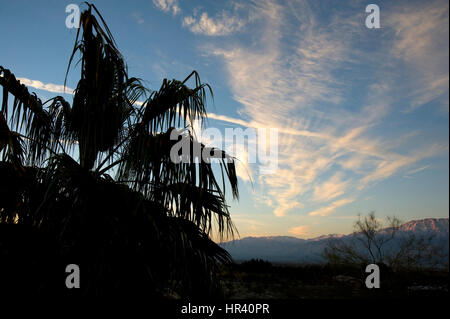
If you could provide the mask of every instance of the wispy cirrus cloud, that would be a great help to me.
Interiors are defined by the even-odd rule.
[[[418,168],[411,170],[406,173],[409,175],[411,175],[421,172],[430,168],[430,165],[424,165],[426,166],[422,166]]]
[[[328,216],[333,213],[336,209],[340,207],[348,204],[353,202],[355,200],[353,199],[349,198],[345,198],[333,202],[329,205],[316,210],[309,213],[309,216],[321,216],[323,217]]]
[[[335,156],[322,147],[333,140],[332,136],[337,136],[330,131],[314,130],[310,121],[320,116],[320,112],[316,112],[309,107],[317,100],[335,104],[341,101],[340,91],[332,87],[337,83],[331,74],[332,66],[342,59],[344,44],[330,34],[323,32],[315,33],[313,15],[300,10],[298,12],[305,20],[305,24],[301,26],[303,37],[296,40],[304,44],[293,48],[292,52],[288,55],[280,51],[279,43],[284,27],[283,22],[286,9],[273,1],[255,2],[252,9],[258,11],[265,23],[261,40],[265,47],[263,51],[240,47],[230,49],[215,49],[212,53],[223,58],[228,69],[235,99],[244,106],[242,114],[264,127],[282,127],[284,131],[279,141],[280,167],[276,174],[260,177],[265,193],[270,197],[274,207],[274,215],[283,216],[291,209],[302,207],[299,196],[310,190],[319,175],[333,164]],[[293,116],[300,109],[308,113],[308,117]],[[300,135],[290,134],[296,132],[309,133]],[[298,152],[293,152],[294,145]]]
[[[350,182],[349,180],[343,180],[343,172],[337,172],[328,180],[321,184],[315,186],[313,198],[315,201],[324,202],[331,200],[344,194],[348,187]]]
[[[395,41],[393,41],[392,53],[397,57],[404,60],[414,75],[414,86],[410,94],[411,102],[404,112],[411,112],[418,108],[435,99],[439,99],[444,109],[448,113],[449,64],[448,60],[449,52],[449,3],[445,0],[434,0],[436,1],[418,2],[413,2],[407,6],[402,6],[387,14],[387,26],[392,28],[395,33]]]
[[[408,167],[412,164],[416,163],[425,158],[433,157],[444,152],[448,151],[448,147],[444,145],[438,144],[433,144],[423,148],[419,150],[415,150],[412,154],[406,155],[395,155],[394,159],[388,160],[380,160],[375,169],[369,174],[365,176],[361,179],[359,188],[365,188],[370,184],[387,178],[393,175],[398,172],[401,168]],[[426,169],[426,167],[421,169]],[[416,171],[417,172],[421,170]]]
[[[279,168],[276,174],[257,177],[263,195],[273,207],[275,216],[284,216],[295,209],[304,208],[316,202],[334,202],[312,212],[309,216],[327,216],[337,209],[354,201],[354,196],[358,191],[394,175],[426,158],[435,156],[445,151],[445,146],[437,144],[430,148],[426,144],[416,145],[408,151],[399,151],[411,137],[401,132],[395,132],[395,136],[387,138],[376,131],[378,127],[384,125],[394,110],[393,105],[397,101],[392,89],[396,79],[392,77],[392,65],[382,59],[373,59],[385,53],[390,44],[383,41],[379,53],[365,54],[355,42],[364,42],[368,44],[362,9],[359,17],[352,12],[331,16],[328,21],[319,21],[317,17],[319,8],[314,2],[302,1],[288,1],[289,6],[282,5],[276,1],[253,1],[248,7],[253,14],[254,37],[258,37],[257,46],[246,43],[241,45],[205,46],[209,52],[222,60],[227,70],[234,99],[242,105],[240,111],[242,119],[218,118],[235,124],[279,128]],[[374,66],[375,74],[361,75],[361,79],[340,76],[340,72],[356,74],[368,64]],[[358,87],[359,98],[349,100],[348,96],[355,93],[354,87]],[[289,37],[289,45],[282,41]],[[347,104],[357,104],[351,108]]]

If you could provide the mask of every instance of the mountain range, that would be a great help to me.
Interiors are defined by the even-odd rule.
[[[329,234],[310,239],[303,239],[287,236],[247,237],[227,242],[221,243],[221,246],[227,250],[236,261],[242,261],[252,259],[263,259],[271,262],[288,263],[320,263],[325,262],[322,254],[330,239],[349,241],[355,240],[355,235]],[[423,238],[433,236],[432,243],[438,245],[448,252],[449,228],[449,218],[428,218],[426,219],[410,221],[401,225],[391,246],[398,244],[401,239],[408,235],[413,234],[418,238]],[[385,228],[380,231],[380,236],[389,232],[389,228]]]

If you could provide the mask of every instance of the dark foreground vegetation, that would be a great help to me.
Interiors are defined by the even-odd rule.
[[[230,255],[210,238],[212,231],[218,238],[232,235],[234,229],[225,199],[226,184],[234,198],[238,197],[237,179],[233,160],[223,152],[215,150],[218,171],[222,179],[216,179],[210,160],[199,161],[193,156],[170,151],[182,136],[183,147],[199,150],[210,155],[213,150],[194,140],[191,130],[176,130],[189,127],[192,121],[206,118],[206,104],[210,86],[201,82],[195,70],[182,81],[164,79],[160,89],[154,90],[144,87],[141,80],[128,75],[126,64],[108,27],[95,6],[85,3],[86,9],[82,12],[72,54],[68,56],[68,73],[73,66],[81,74],[71,102],[59,95],[44,102],[24,86],[7,67],[0,66],[1,107],[0,112],[0,291],[11,296],[76,294],[93,296],[114,294],[159,297],[164,298],[175,293],[182,297],[221,296],[217,273],[218,267],[231,261]],[[79,287],[66,285],[66,267],[70,263],[80,268]],[[73,276],[71,284],[79,281]]]
[[[236,264],[222,272],[222,280],[225,290],[226,297],[232,299],[319,299],[398,298],[441,298],[448,297],[448,286],[449,272],[445,270],[405,269],[393,270],[386,266],[380,267],[381,278],[379,289],[368,289],[365,285],[365,280],[368,275],[365,271],[365,266],[334,265],[328,264],[322,265],[273,264],[262,260],[252,260]]]

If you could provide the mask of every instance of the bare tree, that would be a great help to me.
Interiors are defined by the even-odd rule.
[[[384,264],[394,268],[420,268],[424,267],[433,268],[448,267],[448,262],[444,265],[442,261],[447,256],[448,261],[448,254],[447,250],[433,242],[434,235],[424,236],[417,236],[412,233],[399,233],[402,222],[397,217],[387,217],[387,224],[383,224],[380,220],[376,218],[375,213],[371,212],[368,216],[359,216],[354,225],[354,231],[351,239],[333,239],[328,242],[324,252],[324,257],[329,263],[336,264]],[[395,239],[395,243],[389,244]]]

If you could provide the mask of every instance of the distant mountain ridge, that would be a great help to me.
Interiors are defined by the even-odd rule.
[[[448,233],[449,229],[449,218],[426,218],[428,219],[415,220],[405,223],[401,226],[401,231],[408,231],[433,232],[437,233],[444,232]]]
[[[254,258],[264,259],[273,262],[313,263],[318,263],[323,262],[322,252],[330,238],[338,238],[344,240],[353,240],[352,234],[347,235],[339,234],[331,234],[329,235],[324,235],[309,239],[304,239],[288,236],[278,236],[248,237],[223,243],[221,244],[231,255],[235,260],[248,260]],[[413,234],[420,236],[434,235],[434,242],[441,241],[448,251],[449,225],[449,218],[428,218],[426,219],[409,221],[401,225],[399,230],[398,239],[403,234]],[[387,232],[388,228],[384,228],[380,233]]]

